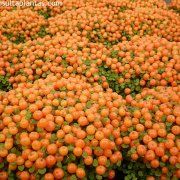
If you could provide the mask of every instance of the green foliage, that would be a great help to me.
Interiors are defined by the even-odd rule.
[[[38,36],[42,38],[46,36],[47,34],[48,36],[47,30],[46,32],[46,27],[45,26],[41,26],[39,32],[38,31]]]
[[[35,167],[33,165],[30,169],[29,167],[29,172],[32,173],[35,171]]]
[[[42,175],[46,173],[46,168],[42,168],[44,169],[40,169],[39,168],[38,173]]]
[[[170,9],[172,9],[175,13],[180,14],[180,8],[174,7],[170,7]]]
[[[131,36],[125,31],[122,31],[122,36],[126,37],[129,42],[131,40]]]
[[[29,111],[27,111],[25,117],[27,120],[30,120],[32,116],[32,113]]]
[[[10,170],[8,170],[8,180],[15,180],[16,178],[16,176],[14,172]]]
[[[20,166],[18,166],[18,170],[21,171],[25,170],[24,169],[24,165]]]
[[[47,19],[51,17],[51,11],[48,7],[46,11],[40,10],[39,9],[38,14],[44,16],[45,19]]]
[[[11,40],[13,37],[14,36],[13,33],[3,33],[4,36],[8,38],[8,40]]]
[[[12,89],[12,87],[10,83],[9,82],[8,77],[4,76],[1,76],[0,74],[0,90],[8,92],[6,91],[8,91]]]
[[[63,54],[65,55],[62,55],[62,59],[61,63],[63,66],[63,67],[67,68],[68,66],[69,65],[67,61],[66,62],[67,55]]]
[[[95,167],[99,166],[98,165],[98,161],[95,159],[94,158],[93,165]]]
[[[121,6],[119,9],[120,12],[123,12],[127,10],[129,8],[126,6]]]
[[[53,133],[52,135],[51,133],[50,143],[55,143],[57,141],[57,137],[55,133]]]
[[[15,39],[17,40],[13,41],[15,44],[25,43],[25,39],[24,35],[20,35]]]
[[[125,176],[124,180],[133,180],[137,179],[136,180],[140,179],[142,180],[146,180],[146,177],[151,174],[151,169],[148,168],[145,163],[141,162],[138,161],[134,162],[128,159],[127,159],[123,161],[122,170],[122,172]]]
[[[25,38],[23,34],[20,34],[16,37],[15,38],[17,39],[13,40],[11,39],[14,37],[13,33],[4,33],[2,34],[8,38],[8,40],[9,40],[16,44],[24,43],[25,42]]]
[[[118,52],[120,51],[116,50],[112,50],[110,56],[112,58],[118,58]]]
[[[119,77],[120,78],[124,76],[122,74],[118,74],[114,72],[108,67],[105,65],[103,65],[99,67],[99,75],[101,76],[105,76],[110,88],[114,91],[123,96],[125,96],[124,90],[127,88],[130,88],[131,90],[131,94],[133,95],[137,94],[141,92],[141,88],[140,83],[141,77],[135,77],[137,76],[132,77],[126,82],[120,84],[118,81]]]
[[[165,69],[159,69],[158,72],[160,74],[164,73],[165,71]]]
[[[0,169],[4,168],[4,162],[1,162],[0,165]]]

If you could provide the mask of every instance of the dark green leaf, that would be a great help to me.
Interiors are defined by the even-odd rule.
[[[33,165],[30,169],[29,167],[29,172],[32,173],[35,171],[35,167]]]
[[[18,170],[21,171],[25,170],[24,169],[24,165],[20,166],[18,166]]]
[[[87,152],[83,152],[82,156],[85,158],[88,156]]]
[[[97,159],[94,159],[93,164],[94,167],[97,167],[98,166],[98,162]]]
[[[1,162],[0,164],[0,168],[1,170],[4,166],[4,162]]]
[[[38,173],[42,175],[46,173],[46,168],[42,168],[44,169],[40,169],[39,168]]]

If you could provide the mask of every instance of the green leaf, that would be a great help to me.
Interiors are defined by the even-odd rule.
[[[98,180],[102,180],[104,178],[102,176],[98,175],[96,175],[96,179]]]
[[[161,138],[159,137],[157,138],[158,142],[166,142],[166,139],[165,138]]]
[[[95,176],[94,171],[90,171],[89,173],[88,171],[88,176],[89,180],[95,180]]]
[[[20,155],[22,153],[14,147],[9,151],[12,153],[17,154],[15,155]]]
[[[47,19],[51,17],[51,11],[48,7],[46,11],[40,10],[39,9],[38,14],[44,16],[45,19]]]
[[[111,165],[110,160],[107,160],[106,165],[106,167],[109,167]]]
[[[16,44],[24,43],[26,38],[25,39],[24,35],[21,35],[17,36],[15,41],[12,42]]]
[[[156,170],[155,173],[156,176],[159,177],[160,177],[162,173],[161,172],[160,170]]]
[[[160,162],[160,166],[163,167],[166,165],[164,162]]]
[[[43,130],[42,128],[37,127],[36,131],[40,133],[44,131]]]
[[[83,166],[84,168],[84,159],[82,158],[79,159],[79,164]]]
[[[56,133],[59,129],[60,131],[61,126],[56,124],[55,127],[55,128]]]
[[[21,171],[25,170],[24,169],[24,165],[20,165],[22,166],[18,166],[18,170]]]
[[[114,140],[114,136],[111,134],[109,137],[109,138],[112,142]]]
[[[96,149],[94,150],[101,151],[102,151],[102,148],[98,146],[94,148]]]
[[[68,148],[69,151],[73,151],[74,147],[73,145],[69,145]]]
[[[151,167],[152,166],[148,163],[146,163],[146,167],[150,169]]]
[[[86,137],[84,140],[85,143],[88,143],[89,141]]]
[[[35,171],[35,167],[33,165],[30,169],[29,167],[29,172],[32,173]]]
[[[123,149],[124,148],[128,148],[130,146],[126,144],[122,144]]]
[[[98,166],[98,162],[97,159],[94,159],[93,164],[94,167],[97,167]]]
[[[4,167],[4,162],[1,162],[0,165],[0,169]]]
[[[107,117],[103,118],[102,121],[103,123],[107,123],[109,120],[109,118]]]
[[[120,168],[122,161],[118,161],[117,164],[118,168],[119,166]]]
[[[133,51],[130,53],[131,58],[134,59],[135,55]]]
[[[141,178],[143,176],[143,172],[142,171],[138,171],[138,174]]]
[[[112,50],[111,53],[110,57],[113,58],[118,58],[118,52],[120,51],[116,50]]]
[[[58,139],[56,134],[54,132],[51,136],[50,141],[50,143],[55,143],[57,139]]]
[[[87,152],[83,152],[82,156],[85,158],[89,155],[88,154]]]
[[[25,116],[27,120],[30,120],[32,116],[32,113],[29,111],[27,111]]]
[[[90,66],[91,65],[91,61],[87,59],[87,60],[84,61],[84,63],[86,66]]]
[[[164,114],[162,117],[162,121],[165,122],[166,122],[166,116]]]
[[[133,176],[132,180],[138,180],[138,178],[134,177]]]
[[[65,55],[62,55],[62,59],[65,60],[66,60],[67,56],[68,55],[63,54]]]
[[[129,130],[127,131],[132,132],[134,129],[134,127],[131,127],[127,129]]]
[[[90,101],[89,101],[86,103],[86,107],[89,108],[92,106],[92,102]]]
[[[164,70],[166,69],[158,69],[158,73],[161,74],[166,71]]]
[[[48,74],[44,73],[42,75],[43,78],[47,77],[47,75]]]
[[[129,8],[126,6],[120,6],[119,11],[122,12],[123,12]]]
[[[6,74],[6,76],[1,76],[0,74],[0,90],[5,91],[9,91],[11,88],[11,84],[10,84],[8,79],[9,79]]]
[[[35,125],[36,123],[37,125],[37,121],[33,119],[32,118],[31,123]]]
[[[42,38],[48,34],[46,30],[46,27],[45,26],[41,26],[39,32],[38,31],[38,36]]]
[[[58,90],[62,91],[66,91],[66,87],[63,87]]]
[[[70,178],[70,180],[77,180],[77,179],[76,175],[72,175]]]
[[[61,161],[58,161],[56,165],[58,166],[56,167],[62,168],[62,164]]]
[[[75,161],[76,160],[76,156],[74,154],[70,154],[69,157],[72,161]]]
[[[180,163],[177,163],[176,166],[177,169],[180,169]]]
[[[172,172],[169,171],[167,174],[168,177],[171,177],[172,176]]]
[[[46,168],[42,168],[44,169],[40,169],[39,168],[38,173],[42,175],[46,173]]]
[[[131,153],[136,153],[136,147],[132,147],[134,148],[131,148]]]
[[[173,123],[167,122],[166,121],[166,126],[169,127],[171,127]]]
[[[145,123],[145,119],[143,118],[141,118],[140,121],[140,123],[144,124]]]
[[[122,57],[118,57],[118,62],[122,62],[123,58]]]
[[[88,135],[87,138],[88,140],[92,140],[94,137],[94,135]]]

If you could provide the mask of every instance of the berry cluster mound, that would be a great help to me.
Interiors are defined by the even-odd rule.
[[[5,36],[11,41],[17,44],[25,42],[25,40],[28,40],[33,39],[38,37],[39,34],[40,36],[42,32],[41,32],[43,28],[47,23],[44,18],[37,13],[32,11],[29,9],[23,9],[25,10],[13,11],[3,11],[0,13],[1,21],[0,25],[1,33]]]
[[[180,13],[180,2],[177,0],[172,0],[169,6],[171,10],[172,8],[175,12]]]
[[[48,172],[48,168],[55,168],[52,172],[55,178],[62,178],[66,175],[70,176],[75,173],[78,178],[83,178],[90,173],[95,172],[99,175],[105,175],[111,177],[111,174],[114,174],[114,165],[121,164],[122,156],[119,146],[120,127],[119,126],[121,117],[114,118],[114,114],[125,101],[121,96],[109,89],[107,92],[104,92],[102,87],[97,83],[93,85],[86,82],[86,79],[79,76],[70,77],[67,79],[63,78],[60,80],[55,76],[50,75],[45,80],[39,79],[34,84],[28,83],[25,85],[20,85],[15,89],[1,95],[1,101],[6,103],[2,103],[0,108],[1,112],[2,122],[0,127],[2,131],[0,135],[1,139],[1,146],[0,157],[5,159],[3,166],[13,170],[18,169],[17,174],[23,179],[31,175],[27,171],[34,173],[38,173],[47,172],[45,178],[49,176]],[[117,104],[115,109],[111,108],[110,103]],[[23,170],[23,173],[19,172]]]
[[[179,1],[172,0],[170,4],[162,0],[57,0],[63,4],[59,6],[26,6],[22,7],[0,6],[0,180],[94,180],[114,179],[135,180],[175,180],[180,179],[180,96],[180,26]],[[56,2],[53,0],[42,0],[41,3]]]

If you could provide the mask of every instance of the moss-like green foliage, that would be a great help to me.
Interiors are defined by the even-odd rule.
[[[119,78],[123,78],[125,76],[122,74],[118,74],[112,71],[110,68],[103,64],[99,68],[99,75],[101,76],[105,76],[110,88],[114,91],[123,96],[125,96],[124,90],[127,88],[130,88],[131,90],[131,95],[133,95],[137,94],[141,92],[141,88],[140,83],[141,77],[139,76],[133,76],[128,80],[123,83],[120,84],[118,81]],[[101,79],[100,82],[101,84]]]
[[[12,88],[10,83],[9,82],[7,77],[5,76],[0,76],[0,90],[7,91],[8,91]]]

